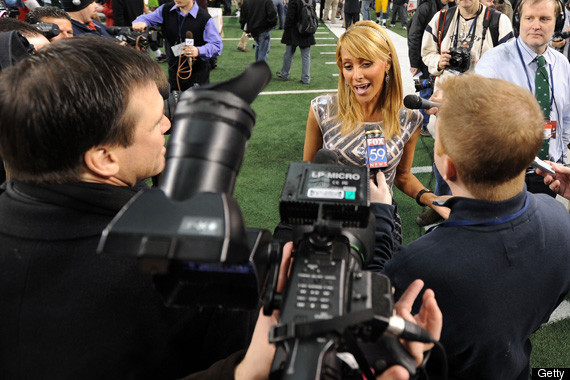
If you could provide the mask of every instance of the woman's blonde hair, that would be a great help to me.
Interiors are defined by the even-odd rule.
[[[341,133],[346,134],[355,133],[362,124],[364,117],[362,110],[351,88],[345,84],[341,54],[341,47],[347,50],[354,56],[374,62],[379,61],[390,63],[390,69],[385,72],[389,77],[388,83],[384,85],[378,101],[377,107],[382,109],[383,116],[384,134],[386,138],[400,134],[399,111],[403,103],[403,93],[400,66],[395,47],[383,28],[371,21],[361,21],[352,25],[338,40],[336,52],[336,58],[339,71],[338,94],[338,115],[334,118],[342,122]]]

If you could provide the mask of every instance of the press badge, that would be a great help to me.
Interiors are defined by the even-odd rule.
[[[544,139],[551,139],[549,138],[555,139],[556,137],[557,121],[553,120],[546,120],[544,126]]]

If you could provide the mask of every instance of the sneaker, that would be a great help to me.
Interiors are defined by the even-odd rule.
[[[237,50],[243,52],[249,52],[249,49],[240,47],[237,47]]]
[[[422,126],[420,133],[420,135],[424,136],[425,137],[432,137],[429,131],[426,126]]]
[[[280,79],[284,81],[288,81],[289,79],[282,75],[282,74],[279,70],[277,73],[276,71],[276,76]]]
[[[156,62],[159,63],[165,63],[167,60],[165,55],[161,55],[160,57],[156,57]]]
[[[393,28],[395,27],[395,24],[390,24],[390,27]]]
[[[418,226],[423,227],[437,223],[443,221],[443,219],[437,212],[430,208],[427,209],[427,210],[423,212],[416,218],[416,222]]]
[[[309,85],[311,83],[309,82],[305,82],[301,80],[300,79],[300,83],[305,85]]]
[[[407,28],[404,24],[402,27],[403,30],[406,30]]]

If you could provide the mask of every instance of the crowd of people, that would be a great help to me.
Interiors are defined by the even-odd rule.
[[[366,166],[366,133],[381,135],[382,169],[368,185],[376,239],[373,261],[364,269],[388,276],[395,291],[397,315],[425,329],[446,349],[451,379],[529,379],[532,334],[545,322],[570,290],[570,214],[553,196],[557,194],[570,199],[570,169],[565,166],[570,135],[570,61],[561,51],[566,42],[554,35],[567,29],[566,5],[557,0],[522,0],[513,6],[513,18],[478,0],[441,1],[425,0],[412,19],[409,40],[411,73],[435,80],[434,91],[422,93],[438,104],[424,113],[404,107],[401,66],[396,49],[381,21],[355,21],[338,40],[335,57],[339,72],[337,93],[318,96],[310,102],[302,159],[312,162],[320,149],[333,151],[340,165]],[[279,315],[205,307],[167,308],[150,275],[142,273],[133,259],[96,254],[102,231],[137,192],[147,190],[146,179],[160,174],[165,167],[165,133],[172,127],[164,112],[164,100],[171,90],[184,90],[209,83],[209,60],[223,52],[222,40],[209,14],[193,0],[177,0],[160,5],[152,13],[124,12],[135,31],[160,25],[167,41],[168,78],[149,54],[119,43],[107,33],[106,26],[92,19],[94,0],[61,0],[62,7],[36,7],[25,16],[28,23],[0,17],[0,38],[14,38],[26,48],[25,54],[0,63],[0,154],[8,177],[0,188],[0,342],[0,371],[5,378],[267,379],[276,350],[269,341],[270,329],[279,322]],[[401,218],[392,197],[393,185],[445,220],[408,246],[402,244]],[[257,40],[256,60],[267,60],[271,29],[279,25],[277,5],[267,0],[243,0],[240,25]],[[290,0],[282,25],[286,51],[277,77],[287,81],[295,48],[300,47],[303,64],[302,83],[310,82],[310,49],[315,37],[300,35],[296,27],[304,1]],[[411,172],[415,146],[425,121],[435,116],[434,166],[440,183],[435,193],[425,187]],[[431,343],[405,342],[404,348],[429,379],[445,378],[441,359]],[[284,289],[297,246],[285,243],[277,289]],[[378,380],[410,378],[407,369],[395,364],[376,376]],[[31,25],[40,22],[54,23],[61,32],[49,40]],[[529,168],[537,155],[553,168],[553,174]],[[185,77],[179,72],[184,59],[191,72]]]

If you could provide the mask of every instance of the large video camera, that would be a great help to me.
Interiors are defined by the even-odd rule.
[[[0,0],[0,18],[3,17],[9,17],[13,18],[17,17],[20,13],[18,9],[9,7],[4,0]]]
[[[280,203],[281,219],[294,228],[295,258],[288,284],[283,294],[277,292],[282,243],[265,230],[246,229],[239,206],[232,196],[234,185],[255,120],[255,114],[249,105],[269,81],[272,72],[264,61],[249,66],[242,75],[224,83],[205,86],[182,93],[175,112],[176,124],[168,144],[164,175],[159,188],[140,192],[124,207],[103,232],[97,252],[138,258],[143,272],[153,274],[156,287],[170,306],[219,306],[230,309],[256,309],[262,297],[265,313],[280,309],[280,324],[272,330],[271,339],[278,347],[272,370],[273,378],[318,379],[323,370],[340,367],[336,354],[339,348],[354,353],[360,367],[371,378],[370,367],[351,344],[374,342],[386,330],[416,339],[421,335],[408,333],[415,325],[394,316],[391,286],[387,277],[361,270],[372,257],[374,245],[374,218],[369,210],[367,168],[323,164],[293,163],[289,168]],[[416,364],[408,353],[396,353],[386,363],[399,362],[413,372]]]
[[[49,40],[57,36],[61,33],[61,31],[58,25],[53,23],[45,22],[39,22],[41,23],[36,23],[31,25],[35,28],[41,33]]]
[[[153,51],[163,46],[163,37],[157,29],[152,27],[148,28],[143,32],[136,31],[129,27],[110,26],[106,28],[108,33],[121,41],[123,41],[139,50],[145,50],[149,47]]]
[[[414,83],[415,91],[418,92],[422,90],[431,88],[432,90],[434,87],[434,82],[435,84],[434,78],[430,76],[430,78],[426,79],[414,78]]]

